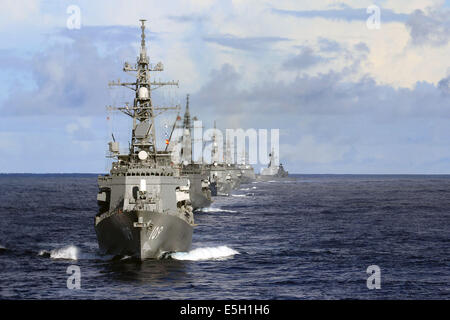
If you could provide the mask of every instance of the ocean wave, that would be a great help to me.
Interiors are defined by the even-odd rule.
[[[188,260],[192,261],[207,260],[225,260],[232,257],[237,254],[239,254],[239,252],[230,248],[226,246],[220,246],[218,247],[210,247],[200,248],[194,249],[188,252],[179,252],[173,253],[169,256],[176,260]]]
[[[39,253],[40,256],[48,257],[54,259],[55,259],[78,260],[79,250],[76,246],[71,245],[62,248],[54,249],[49,251],[45,250],[41,250]]]
[[[242,194],[234,194],[231,196],[236,197],[245,197],[248,195]]]

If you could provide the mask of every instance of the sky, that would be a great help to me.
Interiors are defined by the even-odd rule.
[[[185,96],[189,92],[191,113],[201,119],[205,128],[211,128],[215,119],[219,128],[280,129],[280,160],[290,173],[326,174],[450,174],[450,1],[437,0],[329,1],[202,0],[190,1],[111,1],[1,0],[0,9],[0,173],[98,173],[107,171],[109,162],[106,158],[107,145],[112,131],[125,149],[128,144],[131,126],[130,118],[107,110],[108,105],[119,106],[132,101],[132,90],[108,88],[109,80],[130,80],[121,70],[125,61],[134,62],[138,53],[140,37],[139,19],[147,19],[147,44],[149,57],[155,63],[162,61],[166,70],[155,79],[180,81],[179,88],[158,89],[154,97],[158,105],[184,104]],[[158,131],[162,137],[176,116],[173,112],[160,116]],[[80,29],[73,28],[71,6],[79,7]],[[379,10],[379,28],[373,26],[373,11],[367,9],[375,5]]]

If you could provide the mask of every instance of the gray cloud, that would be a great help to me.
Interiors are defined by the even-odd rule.
[[[188,15],[171,15],[167,16],[168,19],[175,22],[182,23],[198,23],[207,21],[210,18],[205,15],[202,15],[190,14]]]
[[[360,42],[354,45],[354,49],[361,52],[368,53],[370,52],[370,50],[366,43]]]
[[[287,41],[291,39],[280,37],[238,37],[228,34],[223,35],[214,35],[202,37],[204,41],[218,44],[222,46],[231,48],[236,49],[248,51],[255,51],[260,50],[266,48],[272,44],[282,41]]]
[[[343,50],[343,48],[340,43],[334,40],[321,37],[318,40],[319,47],[321,52],[338,52]]]
[[[357,21],[366,21],[370,15],[366,12],[367,8],[353,8],[345,4],[341,4],[333,8],[322,10],[285,10],[273,8],[272,12],[282,15],[287,15],[296,17],[301,18],[322,18],[332,20]],[[381,8],[381,22],[403,22],[407,20],[408,16],[407,14],[400,14],[388,9]]]
[[[448,94],[450,94],[450,75],[442,79],[438,82],[438,86],[440,90]]]
[[[368,50],[361,43],[360,52],[354,58],[360,60],[339,71],[331,71],[314,75],[302,74],[290,81],[263,80],[250,87],[243,82],[245,70],[238,70],[227,64],[210,74],[210,79],[199,91],[192,94],[192,100],[196,109],[203,110],[201,120],[211,124],[213,119],[217,119],[220,128],[280,128],[281,159],[292,172],[363,172],[367,173],[447,172],[450,153],[447,146],[450,135],[450,92],[448,88],[450,77],[444,78],[437,84],[426,82],[417,82],[414,88],[395,88],[389,85],[377,83],[372,77],[366,76],[356,81],[346,80],[358,71],[359,63],[365,59]]]
[[[368,76],[361,79],[357,82],[345,81],[349,68],[341,72],[329,72],[313,76],[305,75],[298,76],[291,82],[263,82],[248,90],[239,90],[239,84],[235,82],[219,95],[220,99],[214,103],[207,100],[210,106],[216,106],[216,111],[220,113],[223,110],[248,113],[262,112],[268,115],[278,115],[282,117],[299,116],[303,114],[350,115],[364,114],[387,120],[391,117],[450,117],[450,96],[443,90],[448,84],[448,78],[443,79],[438,86],[427,82],[418,82],[413,89],[404,88],[396,89],[388,85],[377,84],[375,80]],[[240,78],[231,66],[222,68],[222,77],[235,80]],[[220,89],[206,85],[202,91],[202,97],[214,99],[218,93],[214,89]],[[229,107],[222,109],[225,104]]]
[[[320,63],[324,63],[330,60],[329,58],[325,58],[317,54],[309,47],[302,47],[298,54],[286,60],[283,64],[283,68],[291,70],[304,70],[309,68]]]
[[[442,8],[438,10],[430,10],[426,13],[421,10],[416,10],[411,14],[406,22],[407,27],[409,28],[412,42],[415,45],[423,45],[427,44],[431,45],[440,46],[446,45],[450,39],[450,10]]]
[[[14,88],[1,108],[2,113],[9,115],[52,114],[75,114],[82,115],[97,114],[105,111],[105,106],[109,100],[107,85],[109,80],[116,79],[120,76],[122,63],[113,53],[107,56],[100,56],[96,47],[89,41],[85,39],[77,39],[71,44],[55,44],[47,50],[32,57],[29,62],[31,75],[36,87],[28,90],[21,86]]]

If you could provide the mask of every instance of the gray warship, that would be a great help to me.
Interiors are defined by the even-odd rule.
[[[241,162],[241,163],[237,165],[241,172],[241,184],[247,184],[252,182],[256,180],[256,176],[254,170],[254,169],[249,163],[247,155],[244,150]]]
[[[158,258],[169,252],[186,251],[190,249],[194,224],[194,216],[190,198],[189,179],[179,176],[179,170],[171,165],[171,154],[166,151],[158,151],[156,144],[155,121],[156,112],[171,109],[154,106],[151,96],[152,91],[164,85],[179,85],[174,81],[169,82],[151,81],[150,72],[163,70],[162,64],[151,65],[147,53],[145,39],[145,20],[141,20],[141,44],[139,57],[134,67],[126,62],[122,71],[136,73],[136,81],[131,83],[113,82],[109,85],[118,85],[132,89],[135,93],[133,106],[114,108],[133,118],[131,143],[127,154],[120,154],[119,143],[114,140],[109,143],[109,156],[114,159],[110,173],[98,177],[99,191],[97,197],[99,211],[95,218],[95,229],[100,251],[105,254],[134,256],[139,259]]]
[[[257,180],[265,181],[272,180],[296,180],[288,176],[288,171],[285,171],[283,166],[281,163],[277,164],[278,162],[276,158],[274,150],[273,149],[271,153],[269,153],[270,161],[267,167],[261,169],[261,173],[257,176]]]
[[[205,166],[209,169],[210,175],[210,180],[213,187],[211,190],[213,196],[230,196],[231,194],[233,184],[232,177],[227,167],[228,167],[224,161],[220,162],[219,156],[217,140],[215,135],[213,135],[212,139],[211,160],[211,164]],[[216,129],[216,124],[214,121],[214,129]]]
[[[189,93],[186,98],[186,104],[184,117],[181,125],[177,125],[177,122],[182,120],[178,114],[172,129],[167,147],[169,151],[173,152],[173,145],[175,144],[179,146],[178,153],[179,151],[179,157],[172,157],[178,166],[180,171],[180,175],[188,178],[190,182],[190,194],[192,205],[194,210],[210,206],[212,202],[209,177],[209,169],[201,164],[194,162],[192,151],[192,126],[189,108]],[[180,130],[181,134],[175,138],[175,141],[171,141],[176,128]]]
[[[226,170],[229,175],[230,175],[231,179],[230,178],[231,184],[231,189],[234,190],[238,189],[240,187],[242,174],[241,170],[236,163],[233,162],[231,155],[230,146],[226,143],[225,142],[224,147],[226,151],[225,153],[225,157],[224,161]]]

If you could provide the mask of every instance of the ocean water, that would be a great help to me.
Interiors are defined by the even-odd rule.
[[[450,299],[450,176],[298,175],[296,181],[282,182],[260,182],[244,185],[230,197],[217,197],[211,207],[197,213],[191,252],[177,253],[163,260],[136,261],[129,257],[114,258],[99,255],[93,223],[96,212],[96,175],[0,175],[0,299]],[[367,267],[374,264],[380,267],[381,289],[368,290],[367,285]],[[81,274],[81,289],[72,291],[67,288],[68,268],[72,265],[79,266]]]

